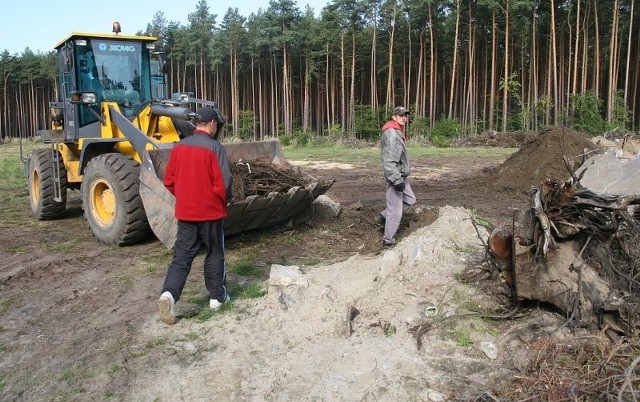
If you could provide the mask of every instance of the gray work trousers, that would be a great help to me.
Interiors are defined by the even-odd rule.
[[[395,190],[393,184],[387,182],[386,193],[386,209],[381,213],[385,218],[384,242],[388,244],[395,244],[396,240],[395,237],[399,227],[404,210],[415,204],[416,198],[414,193],[407,179],[405,179],[405,189],[401,192]]]

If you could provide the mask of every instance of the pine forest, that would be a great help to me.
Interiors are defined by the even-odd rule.
[[[150,15],[145,31],[136,33],[158,37],[157,45],[167,54],[170,92],[192,91],[197,98],[215,100],[228,121],[227,134],[245,140],[338,137],[374,140],[393,107],[402,104],[412,111],[408,135],[432,140],[438,134],[463,137],[490,130],[503,132],[540,129],[547,126],[562,124],[596,135],[608,130],[637,130],[640,120],[640,5],[631,0],[330,0],[322,10],[300,9],[293,0],[271,0],[268,7],[248,16],[241,16],[236,9],[216,10],[205,0],[200,0],[184,25],[160,11]],[[20,54],[0,53],[1,92],[0,99],[0,138],[37,137],[37,130],[49,128],[49,101],[56,100],[57,68],[55,51],[34,53],[28,47]]]

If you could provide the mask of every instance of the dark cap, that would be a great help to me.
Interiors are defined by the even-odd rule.
[[[218,110],[212,107],[201,107],[196,112],[197,116],[198,114],[197,121],[207,123],[215,120],[219,123],[224,123],[224,119]]]
[[[397,115],[401,116],[408,115],[410,114],[408,110],[404,107],[403,106],[399,106],[393,109],[393,115]]]

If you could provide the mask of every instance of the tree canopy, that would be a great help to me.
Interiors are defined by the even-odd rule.
[[[216,101],[229,122],[228,133],[248,140],[275,136],[326,135],[372,138],[395,105],[404,105],[412,111],[411,135],[428,137],[438,121],[455,122],[457,135],[470,135],[483,130],[535,130],[551,124],[567,124],[593,133],[612,128],[636,130],[640,113],[640,12],[632,0],[330,0],[317,16],[310,9],[300,10],[292,0],[271,0],[267,8],[245,17],[235,8],[212,11],[207,0],[199,0],[186,25],[172,21],[160,11],[152,15],[143,34],[159,37],[157,44],[167,55],[169,63],[169,87],[172,92],[191,91],[198,97]],[[38,129],[48,128],[49,101],[57,99],[56,53],[34,53],[27,49],[20,54],[0,53],[3,92],[0,98],[0,137],[35,136]]]

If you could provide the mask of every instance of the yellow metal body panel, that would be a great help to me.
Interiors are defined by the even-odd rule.
[[[54,147],[60,152],[67,174],[67,183],[81,183],[82,178],[79,174],[79,169],[80,163],[79,159],[80,153],[80,149],[79,144],[69,143],[54,143]]]
[[[162,116],[156,116],[151,114],[151,105],[147,105],[138,115],[133,121],[133,124],[148,136],[157,142],[162,143],[172,143],[180,140],[179,135],[170,117]]]
[[[163,116],[156,116],[151,114],[151,105],[146,105],[131,123],[156,142],[163,143],[173,143],[180,140],[178,133],[170,118]],[[101,138],[105,139],[118,138],[126,139],[115,144],[115,147],[118,152],[129,155],[139,162],[142,162],[141,154],[140,156],[121,130],[116,127],[111,118],[110,114],[109,105],[119,110],[118,104],[106,102],[102,104],[102,114],[105,120],[105,124],[101,128]],[[149,144],[146,149],[153,149],[153,146]]]

